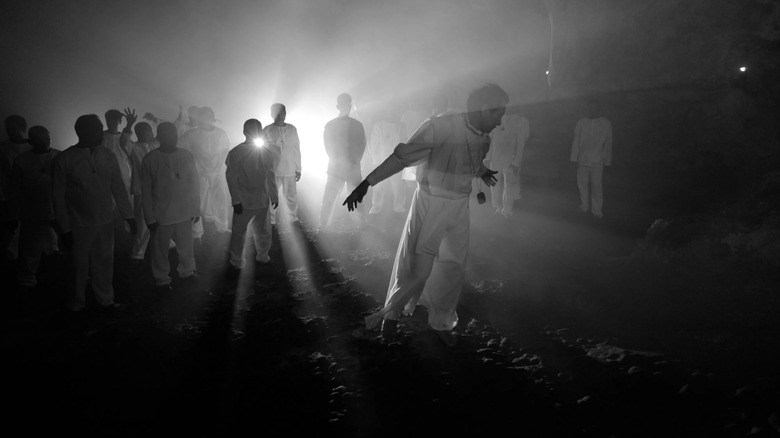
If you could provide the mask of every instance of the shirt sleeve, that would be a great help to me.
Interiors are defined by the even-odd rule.
[[[238,184],[239,168],[240,164],[236,161],[239,161],[236,156],[238,152],[235,148],[229,152],[226,159],[226,179],[231,199],[232,205],[235,205],[243,203]]]
[[[59,155],[53,159],[52,168],[52,198],[55,216],[56,221],[62,233],[70,232],[70,228],[66,202],[65,198],[67,181],[66,170],[66,159],[63,155]]]
[[[575,128],[574,138],[573,140],[570,158],[570,161],[574,162],[578,161],[579,149],[578,151],[579,146],[581,126],[581,121],[578,121]]]
[[[608,166],[611,165],[612,159],[612,145],[613,141],[612,132],[612,126],[610,121],[606,121],[606,129],[607,129],[605,142],[604,149],[604,164]]]
[[[123,219],[130,219],[134,217],[132,207],[129,200],[127,189],[122,179],[118,161],[116,157],[112,152],[108,154],[105,154],[108,165],[110,169],[111,183],[111,191],[120,214]]]
[[[149,224],[156,222],[157,220],[154,214],[153,201],[152,172],[151,161],[151,157],[148,153],[142,160],[141,171],[141,183],[142,199],[144,218],[146,223]]]
[[[300,142],[297,130],[293,125],[292,136],[292,145],[294,157],[295,167],[295,171],[299,173],[302,171],[301,160],[301,155]]]

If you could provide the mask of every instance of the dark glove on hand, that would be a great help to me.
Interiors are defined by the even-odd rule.
[[[234,213],[238,215],[241,215],[243,212],[243,207],[241,203],[240,203],[233,205],[234,209]]]

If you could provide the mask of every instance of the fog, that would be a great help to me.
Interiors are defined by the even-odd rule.
[[[241,125],[248,118],[258,118],[264,125],[271,122],[269,106],[276,101],[288,105],[288,122],[299,127],[305,169],[324,165],[318,157],[323,123],[336,116],[335,99],[340,92],[352,93],[357,111],[365,118],[390,100],[427,102],[433,93],[446,93],[454,106],[462,108],[465,94],[472,87],[488,81],[498,82],[517,98],[536,99],[545,86],[549,44],[549,26],[543,1],[426,0],[379,1],[375,0],[196,1],[134,2],[83,0],[75,2],[36,0],[5,5],[0,24],[2,57],[0,117],[15,113],[25,116],[29,126],[44,125],[52,131],[53,147],[63,150],[77,141],[72,126],[78,116],[89,112],[102,116],[108,108],[134,108],[141,115],[149,111],[163,119],[175,120],[179,105],[211,106],[234,145],[242,140]]]

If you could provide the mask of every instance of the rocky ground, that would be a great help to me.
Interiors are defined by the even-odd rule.
[[[454,347],[447,347],[427,328],[424,308],[400,323],[400,337],[392,343],[362,329],[362,317],[382,304],[398,239],[400,222],[391,220],[360,233],[346,228],[325,235],[315,233],[308,212],[302,211],[302,225],[275,231],[271,266],[249,266],[239,278],[231,278],[227,269],[227,235],[206,240],[197,252],[199,284],[176,284],[171,296],[160,296],[153,290],[148,264],[132,265],[126,261],[127,236],[118,236],[115,280],[116,296],[126,306],[110,312],[89,311],[77,318],[59,311],[69,268],[66,255],[45,258],[39,287],[8,300],[1,320],[6,429],[28,434],[59,433],[118,436],[167,433],[181,436],[298,435],[375,437],[435,433],[453,435],[512,433],[530,436],[640,437],[645,436],[777,436],[780,426],[780,351],[776,271],[732,253],[704,259],[649,244],[645,234],[654,217],[653,202],[613,191],[609,215],[602,223],[577,215],[573,192],[541,183],[526,190],[526,197],[510,221],[493,214],[489,206],[472,205],[472,246]],[[13,285],[7,268],[5,285]]]

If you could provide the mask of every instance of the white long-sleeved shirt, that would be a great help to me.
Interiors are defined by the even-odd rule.
[[[195,160],[192,154],[188,151],[178,148],[173,152],[163,152],[158,148],[145,155],[142,161],[141,177],[142,181],[142,202],[145,220],[148,225],[156,222],[162,225],[169,225],[179,223],[201,215],[199,176]]]
[[[594,119],[586,118],[581,119],[576,123],[574,138],[571,152],[570,161],[585,165],[603,164],[609,166],[612,160],[612,126],[610,121],[602,117]]]
[[[392,175],[411,165],[418,165],[417,181],[422,189],[427,191],[432,195],[452,199],[468,197],[472,190],[472,179],[483,174],[486,170],[483,161],[488,151],[490,140],[488,135],[480,133],[470,127],[465,114],[452,114],[447,113],[427,119],[406,143],[399,144],[388,158],[368,175],[367,180],[373,186]]]
[[[381,163],[387,156],[391,154],[396,146],[400,143],[406,140],[406,130],[403,124],[399,122],[395,123],[383,120],[374,124],[372,130],[368,147],[368,151],[372,164],[377,165]]]
[[[58,150],[50,149],[45,153],[36,154],[31,150],[19,155],[14,162],[12,170],[12,188],[14,203],[14,211],[20,220],[54,220],[54,214],[52,198],[52,160],[59,154]]]
[[[239,204],[248,209],[256,209],[269,206],[269,202],[278,203],[278,193],[274,169],[273,152],[265,147],[258,147],[251,143],[245,142],[234,147],[228,154],[226,162],[226,178],[233,205]]]
[[[525,146],[530,134],[529,122],[526,118],[516,114],[506,115],[502,118],[502,123],[491,132],[491,142],[489,151],[486,160],[492,170],[505,170],[512,166],[520,167]]]
[[[190,151],[195,159],[198,172],[201,177],[212,177],[218,175],[224,175],[225,169],[225,161],[227,154],[230,149],[230,145],[228,137],[224,130],[214,127],[210,132],[199,128],[186,131],[179,141],[178,148]]]
[[[32,146],[27,143],[15,143],[8,139],[0,143],[0,201],[9,201],[12,195],[11,184],[11,172],[12,166],[16,158],[21,154],[32,149]]]
[[[130,159],[130,140],[131,134],[123,132],[117,133],[115,134],[108,131],[104,131],[102,146],[112,151],[117,158],[121,174],[122,180],[128,193],[130,192],[132,173],[132,165]]]
[[[113,221],[114,203],[123,219],[133,218],[133,213],[122,178],[118,161],[114,153],[104,147],[96,147],[92,149],[85,147],[72,146],[56,156],[52,163],[52,194],[55,217],[62,232],[68,232],[74,227],[90,227],[104,225]]]
[[[301,154],[299,137],[295,126],[288,123],[283,126],[278,126],[274,124],[267,125],[262,131],[266,142],[281,151],[280,158],[275,170],[276,176],[283,177],[291,177],[301,172]]]
[[[135,195],[142,195],[142,180],[141,176],[142,172],[142,160],[145,155],[159,147],[159,143],[155,138],[150,142],[132,142],[130,148],[131,152],[130,154],[132,169],[132,174],[130,190],[130,194]]]

